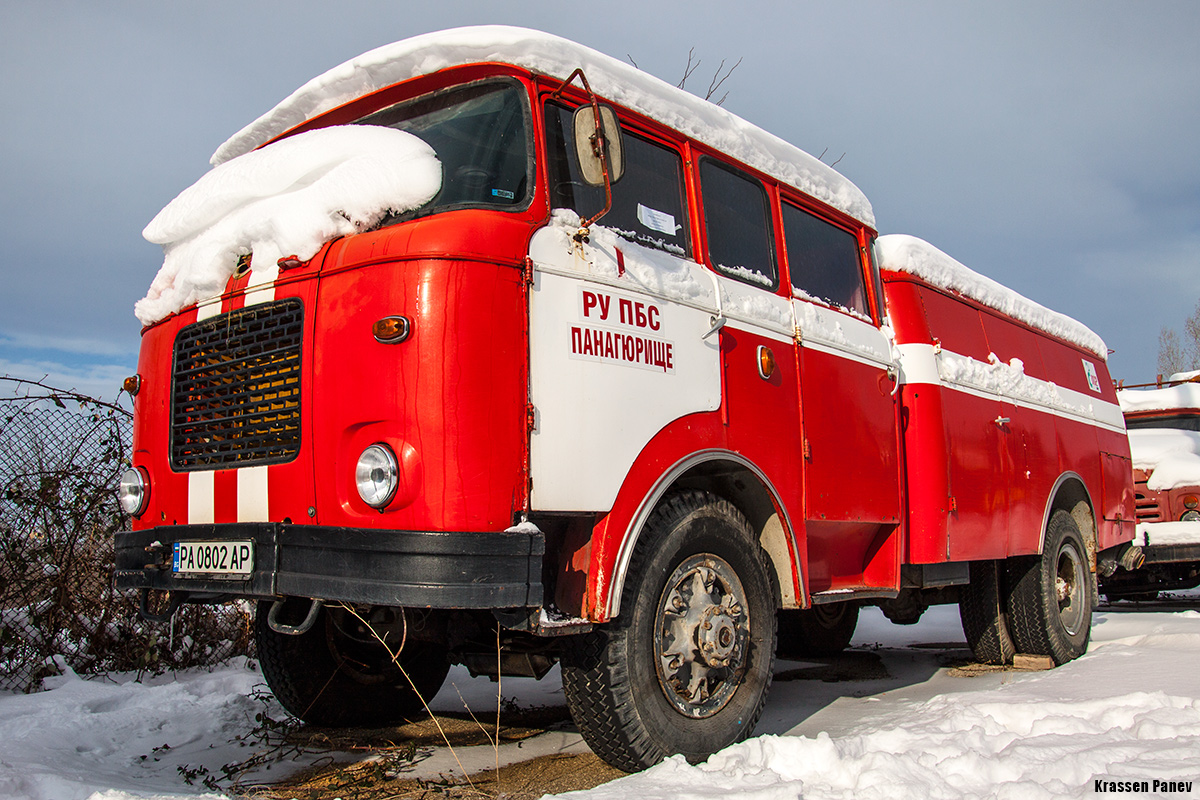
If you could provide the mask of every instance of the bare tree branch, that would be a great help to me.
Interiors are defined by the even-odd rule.
[[[686,81],[696,69],[697,69],[701,62],[700,60],[696,60],[695,64],[692,63],[694,52],[694,47],[689,49],[687,65],[685,67],[684,74],[677,86],[678,88],[683,89],[685,86]]]
[[[1185,319],[1182,334],[1171,328],[1163,328],[1159,336],[1158,368],[1160,373],[1164,375],[1190,371],[1200,368],[1200,303],[1198,303],[1195,310]]]
[[[639,65],[634,60],[631,55],[627,53],[627,58],[630,62],[635,68],[640,69]]]
[[[714,75],[704,99],[709,100],[734,71],[742,62],[743,58],[741,58],[721,77],[721,72],[726,62],[722,60]],[[716,104],[721,105],[727,96],[727,92]]]

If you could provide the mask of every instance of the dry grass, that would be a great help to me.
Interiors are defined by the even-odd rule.
[[[307,750],[361,755],[353,760],[328,760],[275,784],[239,787],[234,796],[262,800],[384,800],[388,798],[502,798],[520,800],[593,787],[624,775],[591,754],[550,754],[496,769],[489,768],[468,776],[445,776],[433,779],[411,777],[410,770],[434,748],[443,747],[448,740],[451,747],[489,746],[495,729],[485,730],[467,715],[438,715],[436,722],[428,719],[380,729],[324,729],[304,726],[289,734],[289,743]],[[570,720],[565,706],[510,710],[503,715],[499,738],[501,744],[520,742]]]

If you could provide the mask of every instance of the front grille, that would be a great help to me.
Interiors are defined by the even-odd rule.
[[[1135,499],[1136,517],[1139,522],[1156,522],[1164,519],[1157,495],[1137,490],[1145,488],[1145,482],[1137,482],[1135,490]]]
[[[257,305],[202,321],[181,329],[175,340],[172,395],[171,460],[173,468],[184,471],[280,463],[296,458],[301,442],[301,345],[303,333],[303,308],[299,299],[291,298],[269,304]]]

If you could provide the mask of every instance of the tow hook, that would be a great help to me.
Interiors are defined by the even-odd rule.
[[[169,622],[174,614],[183,603],[186,594],[174,591],[154,590],[157,596],[165,596],[167,604],[165,610],[156,613],[150,610],[150,595],[151,589],[143,587],[140,591],[139,604],[139,612],[142,618],[148,621],[156,623],[164,623]]]
[[[286,601],[285,599],[279,599],[274,601],[268,613],[268,624],[271,630],[282,635],[298,636],[308,632],[312,628],[323,605],[323,600],[313,599],[307,614],[302,622],[298,625],[289,625],[280,621],[279,616]]]

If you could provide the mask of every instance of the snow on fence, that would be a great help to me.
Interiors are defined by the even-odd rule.
[[[116,671],[159,672],[169,669],[208,665],[248,652],[250,646],[249,613],[244,605],[185,607],[170,626],[146,623],[137,616],[137,596],[118,593],[112,588],[113,533],[129,523],[117,499],[116,486],[131,449],[131,414],[119,406],[33,382],[0,375],[0,691],[37,691],[45,677],[70,670],[84,675]]]

